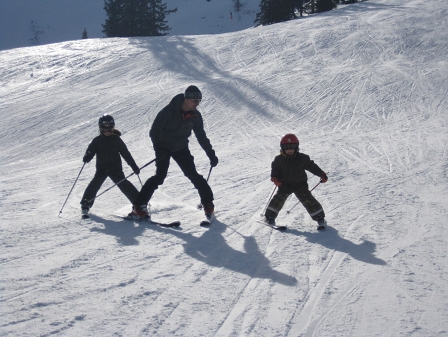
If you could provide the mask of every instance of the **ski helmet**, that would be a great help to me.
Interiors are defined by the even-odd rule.
[[[289,148],[290,149],[291,149],[291,145],[294,150],[294,155],[298,152],[299,142],[298,138],[293,134],[287,134],[283,136],[280,142],[280,146],[283,153],[287,153],[284,151]]]
[[[103,128],[110,128],[115,126],[114,118],[111,115],[105,114],[99,118],[98,124],[100,129]]]

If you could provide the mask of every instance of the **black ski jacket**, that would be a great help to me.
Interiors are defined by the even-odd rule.
[[[184,94],[179,94],[172,98],[170,103],[161,110],[157,115],[150,130],[149,135],[153,143],[154,148],[162,148],[172,152],[177,152],[188,146],[189,141],[188,139],[193,131],[200,145],[207,154],[213,152],[212,146],[204,130],[202,114],[198,110],[193,111],[183,112],[181,106],[184,100]]]
[[[88,147],[84,157],[89,162],[96,154],[96,170],[106,172],[113,171],[123,171],[120,154],[130,167],[135,171],[138,167],[124,142],[120,137],[121,133],[115,129],[113,134],[109,136],[106,136],[102,134],[94,138]]]
[[[324,172],[320,167],[311,160],[309,156],[305,154],[301,153],[297,153],[294,157],[287,156],[281,152],[281,154],[275,157],[271,165],[271,177],[275,177],[282,182],[288,184],[293,184],[295,185],[300,184],[307,183],[307,175],[305,171],[306,170],[317,176],[321,177]]]

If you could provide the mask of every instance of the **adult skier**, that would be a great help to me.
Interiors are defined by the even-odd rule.
[[[271,225],[275,225],[275,220],[288,197],[293,193],[305,208],[313,220],[318,221],[318,229],[322,229],[326,227],[325,214],[321,205],[314,197],[309,190],[308,187],[306,170],[321,178],[321,182],[324,183],[328,181],[327,175],[308,155],[299,152],[299,139],[293,134],[287,134],[281,138],[280,145],[281,149],[280,154],[275,157],[271,165],[271,180],[279,189],[270,202],[265,212],[266,222]]]
[[[148,204],[155,190],[162,184],[166,178],[171,158],[177,163],[182,171],[198,191],[206,217],[211,218],[214,213],[213,194],[209,185],[202,175],[197,172],[194,161],[188,146],[190,136],[193,131],[199,143],[209,158],[211,167],[215,167],[218,163],[218,159],[204,130],[202,114],[196,109],[202,100],[202,92],[195,86],[191,85],[182,93],[173,97],[169,104],[158,113],[151,127],[149,135],[152,141],[156,159],[156,173],[146,181],[136,199],[133,211],[127,217],[135,219],[144,219],[150,217]]]
[[[115,128],[115,123],[114,119],[111,115],[105,114],[99,118],[98,124],[100,135],[94,138],[89,145],[83,158],[84,163],[90,162],[96,154],[96,171],[93,178],[87,187],[80,203],[83,217],[88,217],[87,215],[94,202],[97,193],[104,182],[108,177],[115,183],[121,182],[117,186],[130,201],[134,203],[138,194],[138,191],[133,184],[126,179],[122,169],[121,155],[137,176],[141,172],[123,140],[120,138],[121,132]]]

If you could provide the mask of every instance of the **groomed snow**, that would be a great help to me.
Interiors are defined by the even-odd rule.
[[[448,53],[447,26],[448,2],[441,0],[372,0],[344,6],[329,12],[279,24],[218,35],[176,35],[156,38],[90,39],[0,51],[1,174],[0,179],[1,222],[0,227],[1,336],[340,336],[448,336],[448,286],[447,247],[448,191],[447,130]],[[200,106],[207,133],[221,162],[212,171],[209,182],[215,194],[217,220],[209,229],[198,226],[203,214],[196,207],[200,197],[174,162],[163,185],[157,190],[151,202],[154,220],[182,220],[181,229],[170,229],[118,219],[132,207],[116,187],[96,200],[90,221],[80,221],[80,199],[95,170],[93,161],[85,166],[59,218],[59,212],[82,167],[82,157],[89,142],[97,135],[97,120],[102,113],[111,113],[139,167],[155,158],[148,132],[156,113],[190,84],[198,85],[205,96]],[[257,222],[274,187],[269,180],[271,160],[277,155],[280,136],[291,131],[300,138],[300,148],[328,173],[329,183],[319,185],[313,193],[324,206],[330,228],[320,233],[296,199],[290,196],[277,222],[288,225],[288,232],[277,232]],[[192,135],[190,145],[198,169],[205,177],[209,171],[209,160]],[[152,164],[140,172],[143,182],[155,172]],[[309,174],[310,188],[320,180]],[[140,187],[136,175],[129,180]],[[113,185],[109,179],[102,189]],[[125,165],[125,175],[133,173]]]

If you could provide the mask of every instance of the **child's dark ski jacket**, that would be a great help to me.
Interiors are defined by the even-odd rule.
[[[120,137],[121,133],[116,129],[112,135],[108,136],[101,134],[93,139],[86,150],[85,158],[89,161],[96,155],[96,170],[105,172],[112,171],[123,171],[120,154],[126,162],[134,171],[138,167],[124,142]]]
[[[317,176],[321,177],[324,172],[320,167],[311,160],[309,156],[302,153],[298,153],[293,157],[286,156],[286,155],[282,153],[275,157],[271,165],[271,177],[275,177],[284,183],[288,184],[292,184],[307,183],[307,175],[305,171],[306,170]]]

